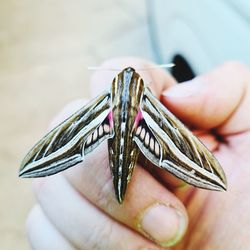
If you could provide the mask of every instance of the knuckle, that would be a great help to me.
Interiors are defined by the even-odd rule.
[[[98,166],[103,166],[101,167],[97,167],[95,173],[95,180],[97,183],[97,188],[93,197],[94,197],[94,203],[98,205],[99,207],[107,209],[112,208],[114,204],[114,200],[115,198],[113,188],[113,180],[111,174],[111,170],[109,164],[109,156],[107,153],[107,146],[105,145],[101,145],[98,150],[97,148],[95,155],[99,157],[95,157],[95,165]]]
[[[113,227],[112,223],[106,222],[103,225],[103,227],[100,233],[99,232],[100,237],[104,242],[104,243],[107,247],[111,245],[112,245],[113,239]]]
[[[112,237],[113,239],[113,224],[106,220],[108,219],[104,219],[101,221],[99,221],[99,224],[95,226],[93,231],[87,240],[86,245],[90,249],[100,250],[103,249],[112,249],[110,248],[113,244],[111,243],[113,242]]]
[[[232,70],[245,71],[247,68],[247,66],[241,62],[236,60],[230,60],[232,61],[228,61],[223,64],[222,63],[222,67],[228,70]]]
[[[230,81],[240,84],[240,87],[238,87],[239,91],[241,89],[243,89],[246,87],[246,84],[249,84],[250,75],[250,71],[248,66],[243,63],[239,61],[228,61],[223,64],[221,68],[225,75],[230,76],[232,80]]]
[[[109,209],[110,206],[111,208],[113,203],[114,205],[113,184],[109,169],[108,167],[106,172],[105,170],[105,180],[101,186],[100,187],[96,196],[96,203],[101,207],[107,209]]]
[[[31,210],[28,215],[27,219],[26,220],[25,227],[27,232],[30,233],[28,232],[32,231],[33,227],[36,223],[37,218],[39,210],[39,206],[37,205],[35,205]]]

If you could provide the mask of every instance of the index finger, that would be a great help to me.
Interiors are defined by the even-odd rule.
[[[200,76],[192,80],[169,89],[163,94],[162,99],[163,103],[175,114],[185,122],[202,129],[211,129],[215,128],[218,133],[222,135],[228,135],[242,132],[250,129],[250,120],[248,115],[250,111],[250,97],[249,93],[250,71],[246,66],[236,62],[228,62],[210,72]]]

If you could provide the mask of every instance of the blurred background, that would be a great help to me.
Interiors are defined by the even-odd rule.
[[[34,202],[30,180],[18,178],[18,168],[23,157],[34,143],[44,135],[49,122],[63,106],[74,99],[85,98],[89,96],[89,79],[91,72],[86,70],[87,66],[97,66],[105,60],[116,56],[137,56],[152,60],[158,63],[164,63],[175,62],[177,66],[171,72],[180,82],[192,78],[197,74],[202,73],[227,60],[239,60],[250,65],[250,58],[247,52],[250,42],[249,20],[250,16],[250,2],[245,0],[235,1],[231,0],[225,1],[190,1],[180,0],[176,1],[164,0],[147,1],[143,0],[108,0],[104,1],[90,0],[79,0],[69,1],[55,0],[51,1],[47,0],[40,1],[32,0],[0,0],[0,116],[1,120],[0,139],[0,249],[6,250],[19,249],[30,249],[25,235],[25,219]]]
[[[1,119],[0,140],[0,249],[7,250],[20,249],[29,249],[25,234],[25,219],[34,202],[31,186],[31,180],[18,178],[18,170],[21,160],[30,148],[46,131],[50,121],[63,106],[74,99],[88,97],[88,84],[90,72],[85,68],[89,66],[97,66],[104,60],[112,56],[133,55],[143,56],[144,52],[138,52],[138,46],[148,39],[139,34],[145,34],[145,6],[143,1],[75,1],[47,0],[41,1],[25,0],[21,1],[15,0],[7,1],[1,0],[0,5],[0,115]]]

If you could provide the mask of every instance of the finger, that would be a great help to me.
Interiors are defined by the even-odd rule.
[[[141,225],[144,225],[143,232],[149,234],[158,241],[164,241],[163,244],[165,244],[165,241],[170,239],[174,242],[181,237],[185,230],[187,222],[186,213],[184,208],[180,201],[156,181],[143,190],[136,186],[136,190],[140,190],[139,194],[144,199],[133,198],[124,209],[120,209],[118,204],[114,197],[113,187],[107,161],[104,167],[102,162],[96,160],[101,155],[97,153],[93,154],[92,158],[86,166],[90,165],[94,169],[90,171],[83,169],[83,172],[75,173],[73,169],[65,173],[66,175],[74,186],[92,202],[103,209],[107,213],[116,219],[126,224],[136,230],[141,230]],[[144,217],[147,218],[146,214],[150,214],[148,208],[152,206],[152,211],[165,210],[160,215],[158,212],[158,219],[162,226],[159,226],[158,231],[150,226],[154,223],[147,222],[146,225],[143,221]],[[162,78],[155,75],[152,77],[158,79],[159,83],[154,85],[156,90],[157,88],[159,94],[169,83],[168,79],[171,79],[173,84],[173,79],[168,76],[165,72],[163,72],[164,76],[162,81],[159,81]],[[108,171],[108,181],[107,179],[108,187],[107,192],[103,192],[103,186],[106,186],[105,180],[106,171]],[[95,175],[98,171],[98,169],[103,167],[104,173],[97,177]],[[153,179],[148,173],[144,171],[147,175],[148,178],[140,177],[141,180],[145,180],[146,184],[148,179]],[[140,202],[135,202],[135,207],[129,204],[134,203],[133,199]],[[147,209],[147,212],[143,218],[140,217]],[[107,157],[107,149],[105,149],[105,157]],[[154,192],[147,192],[153,188]],[[110,208],[116,212],[111,213]],[[73,178],[77,178],[81,176],[77,181]],[[166,204],[166,206],[159,205],[157,204]],[[72,175],[67,175],[67,173],[72,173]],[[161,217],[163,213],[165,217]],[[156,73],[154,69],[153,74]],[[113,205],[113,204],[115,204],[115,209]],[[95,189],[95,184],[97,184]],[[85,163],[87,158],[86,156]]]
[[[110,86],[115,76],[126,67],[131,67],[135,68],[142,78],[145,84],[149,84],[151,88],[158,97],[162,91],[168,87],[169,87],[176,83],[175,79],[169,74],[164,70],[160,68],[150,69],[152,70],[145,70],[141,71],[138,69],[146,69],[156,65],[148,61],[132,57],[126,57],[122,58],[117,58],[106,61],[100,66],[106,70],[98,70],[93,73],[91,80],[91,87],[90,85],[91,96],[93,97],[100,93],[103,90]],[[116,71],[107,70],[112,68],[120,69]]]
[[[184,182],[178,178],[170,174],[165,170],[160,169],[155,166],[148,165],[149,163],[148,161],[146,167],[146,168],[149,172],[163,183],[164,183],[165,187],[169,188],[173,192],[176,188],[185,187],[185,182]],[[65,107],[57,116],[52,122],[50,128],[52,128],[60,123],[70,115],[71,111],[74,112],[82,107],[87,101],[88,100],[76,100],[65,106]],[[113,190],[110,191],[113,192]],[[174,229],[174,227],[171,228]]]
[[[238,63],[234,63],[227,63],[208,73],[188,82],[173,87],[165,91],[162,97],[163,103],[175,114],[185,122],[200,128],[207,129],[217,128],[217,131],[222,135],[241,132],[250,128],[250,120],[248,116],[246,116],[250,111],[249,83],[250,79],[250,72],[246,67]]]
[[[64,174],[75,188],[84,196],[89,200],[111,216],[127,225],[135,230],[148,234],[157,241],[165,243],[169,241],[173,244],[177,242],[184,233],[187,225],[187,217],[185,209],[179,200],[163,186],[159,183],[147,172],[143,169],[139,168],[134,171],[133,177],[128,189],[127,194],[128,202],[125,201],[123,206],[119,205],[115,197],[114,192],[109,165],[106,144],[99,146],[94,152],[86,156],[83,163],[64,172]],[[145,225],[143,215],[147,218],[146,210],[150,215],[148,208],[150,207],[152,211],[157,211],[158,204],[165,204],[166,206],[159,205],[161,213],[155,212],[156,215],[151,216],[151,222],[146,219],[147,223]],[[170,175],[163,171],[162,175],[168,180],[168,187],[172,179]],[[72,105],[72,110],[78,109],[77,106],[83,104],[80,102],[74,102]],[[180,180],[175,178],[174,186],[183,184]],[[68,116],[70,105],[65,108],[65,112]],[[156,220],[158,219],[157,228],[151,228],[151,225],[155,225]],[[65,118],[63,112],[59,115],[59,119]],[[155,172],[159,169],[154,166]],[[143,223],[144,228],[140,227]]]
[[[210,133],[206,133],[202,134],[199,134],[201,135],[197,136],[201,141],[209,150],[209,151],[213,152],[217,150],[219,146],[219,142],[218,141],[214,135]]]
[[[27,220],[27,226],[26,224],[28,236],[32,249],[41,250],[74,250],[75,248],[65,239],[48,219],[45,215],[40,206],[36,205],[31,211]]]
[[[119,249],[123,250],[132,249],[158,249],[155,245],[139,235],[116,222],[104,214],[85,199],[75,190],[61,174],[59,174],[54,176],[35,180],[35,192],[38,200],[44,212],[51,222],[60,232],[66,238],[78,249],[108,249],[113,250]]]
[[[125,199],[121,206],[117,201],[114,192],[113,184],[110,171],[106,144],[102,144],[90,154],[86,156],[84,162],[75,167],[63,173],[69,181],[81,194],[107,214],[113,218],[135,230],[148,235],[161,245],[175,244],[181,238],[185,231],[187,226],[187,215],[184,207],[177,197],[176,197],[157,181],[146,171],[140,167],[135,168],[132,179],[128,186]]]

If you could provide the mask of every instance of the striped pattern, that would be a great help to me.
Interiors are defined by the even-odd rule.
[[[108,140],[110,165],[112,173],[114,186],[117,199],[120,203],[123,201],[127,186],[127,184],[131,177],[132,172],[138,157],[139,149],[137,148],[133,139],[134,127],[135,120],[138,113],[140,102],[144,88],[143,82],[140,76],[131,68],[127,68],[119,74],[113,81],[111,90],[114,131],[115,137]]]
[[[144,97],[141,105],[144,119],[149,129],[150,129],[161,146],[161,159],[156,165],[166,169],[178,177],[191,184],[199,187],[214,190],[226,190],[226,177],[219,163],[208,149],[170,112],[154,97],[149,89],[145,89]],[[146,151],[141,147],[141,152]],[[145,152],[145,156],[147,157],[147,152]]]
[[[198,187],[214,190],[226,190],[226,177],[219,163],[212,154],[177,118],[164,107],[144,84],[140,76],[130,67],[125,69],[116,76],[112,83],[110,92],[106,92],[95,99],[70,117],[50,132],[35,145],[23,160],[20,170],[20,177],[40,177],[54,174],[70,167],[82,161],[84,156],[94,150],[103,140],[108,139],[108,146],[110,166],[116,197],[119,203],[123,203],[128,183],[130,179],[140,151],[153,163],[157,166],[167,170],[186,182]]]
[[[108,118],[106,118],[93,132],[89,134],[86,140],[86,142],[84,146],[84,155],[85,155],[92,151],[104,140],[107,138],[109,138],[111,133],[112,133],[112,130],[110,126]]]
[[[104,121],[106,121],[106,118],[110,110],[110,94],[106,92],[95,99],[86,106],[81,109],[51,131],[34,146],[26,156],[22,162],[19,174],[22,177],[41,177],[51,175],[68,168],[82,161],[83,158],[82,153],[83,147],[88,136]],[[110,132],[109,134],[103,134],[95,145],[96,147],[105,139],[111,136]],[[94,148],[92,145],[92,151]]]

